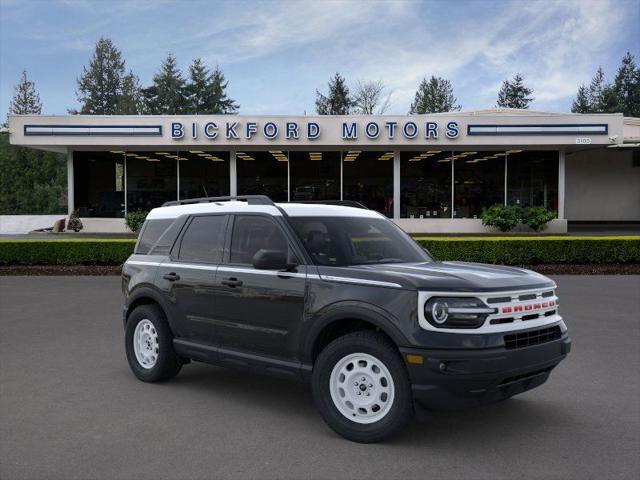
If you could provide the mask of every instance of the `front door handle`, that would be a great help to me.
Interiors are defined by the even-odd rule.
[[[221,281],[222,284],[227,286],[231,288],[242,286],[243,282],[234,277],[232,277]]]
[[[169,272],[171,273],[164,274],[163,277],[165,279],[172,282],[180,279],[180,276],[174,272]]]

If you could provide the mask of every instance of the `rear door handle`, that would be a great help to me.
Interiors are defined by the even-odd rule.
[[[231,288],[242,286],[243,282],[234,277],[232,277],[221,281],[222,284],[227,286]]]
[[[163,277],[165,279],[172,282],[180,279],[180,276],[174,272],[169,272],[171,273],[164,274]]]

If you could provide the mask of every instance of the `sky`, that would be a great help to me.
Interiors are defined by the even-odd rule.
[[[580,83],[588,83],[599,65],[611,81],[625,52],[630,50],[640,65],[640,0],[388,1],[298,1],[28,0],[0,0],[0,117],[4,117],[22,70],[26,70],[39,92],[45,114],[62,114],[78,106],[75,91],[77,78],[90,60],[96,41],[102,36],[111,38],[123,54],[127,67],[140,77],[141,83],[148,86],[169,51],[173,53],[184,73],[193,59],[200,57],[210,66],[220,65],[229,82],[228,95],[240,104],[240,114],[314,114],[315,89],[326,92],[328,79],[339,71],[352,87],[359,81],[382,80],[390,95],[389,114],[406,114],[421,80],[434,74],[451,80],[459,104],[466,110],[494,107],[501,82],[520,72],[536,97],[530,108],[543,111],[568,111]]]

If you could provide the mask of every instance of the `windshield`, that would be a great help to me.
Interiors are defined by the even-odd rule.
[[[290,222],[309,254],[317,265],[336,266],[365,265],[374,264],[419,262],[432,261],[431,257],[405,233],[389,220],[382,218],[344,217],[289,217]]]

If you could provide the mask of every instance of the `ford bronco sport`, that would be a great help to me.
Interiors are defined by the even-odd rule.
[[[438,262],[385,216],[362,207],[304,203],[275,204],[265,195],[193,199],[167,203],[149,212],[133,254],[124,265],[122,278],[126,356],[133,372],[141,381],[152,382],[173,378],[185,363],[196,361],[231,367],[243,367],[310,382],[317,408],[332,430],[356,442],[379,442],[397,430],[417,411],[457,408],[502,400],[541,385],[571,348],[566,326],[559,315],[554,283],[542,275],[519,268],[457,262]]]

